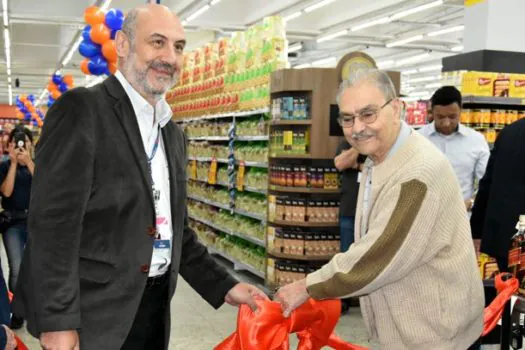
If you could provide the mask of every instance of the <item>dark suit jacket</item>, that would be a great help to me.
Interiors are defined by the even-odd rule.
[[[508,259],[508,251],[510,247],[511,238],[516,232],[515,227],[520,215],[525,213],[525,120],[520,120],[502,130],[495,144],[490,156],[486,172],[479,185],[479,190],[474,205],[471,218],[472,237],[476,239],[482,238],[481,251],[497,259],[500,265],[506,266]]]
[[[147,270],[151,261],[153,240],[152,229],[155,225],[155,215],[147,159],[135,114],[128,96],[116,78],[111,77],[102,83],[89,89],[78,88],[65,93],[52,107],[48,113],[36,154],[36,169],[32,189],[29,223],[29,238],[20,273],[14,307],[26,315],[31,335],[38,336],[40,332],[76,329],[80,332],[81,350],[113,350],[121,347],[130,329],[140,302],[148,275]],[[184,134],[175,123],[169,123],[162,130],[170,176],[173,229],[173,251],[171,268],[170,299],[175,293],[178,273],[215,309],[223,304],[225,295],[237,282],[209,256],[205,247],[198,242],[195,233],[188,227],[186,207],[186,142]],[[169,310],[166,316],[166,334],[168,339],[170,327]]]

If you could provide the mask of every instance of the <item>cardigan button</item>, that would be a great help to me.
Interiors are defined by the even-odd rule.
[[[141,272],[146,273],[150,272],[149,271],[150,266],[148,264],[145,264],[141,265]]]
[[[147,232],[147,233],[150,237],[154,237],[156,235],[157,231],[155,227],[152,226],[148,227]]]

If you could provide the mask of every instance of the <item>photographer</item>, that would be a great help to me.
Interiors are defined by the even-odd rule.
[[[32,179],[34,171],[34,163],[32,158],[33,150],[33,136],[29,129],[21,127],[17,127],[10,133],[9,140],[9,159],[0,164],[0,190],[2,195],[3,219],[7,228],[3,233],[3,240],[8,258],[9,268],[9,281],[8,285],[10,290],[14,291],[17,281],[20,266],[27,240],[27,220],[30,197]],[[11,322],[11,328],[16,329],[21,327],[24,320],[13,315]]]

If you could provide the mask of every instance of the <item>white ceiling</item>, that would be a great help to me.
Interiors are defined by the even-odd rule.
[[[463,24],[464,11],[463,0],[445,0],[444,4],[388,23],[349,33],[329,41],[317,43],[319,37],[349,29],[372,20],[393,15],[407,9],[433,2],[433,0],[333,0],[333,2],[309,13],[305,13],[287,23],[287,36],[290,45],[301,43],[303,47],[289,63],[294,66],[332,57],[338,58],[347,52],[358,50],[366,52],[379,62],[388,64],[383,68],[406,71],[416,67],[438,65],[442,57],[455,54],[451,49],[462,44],[463,31],[423,39],[393,48],[387,48],[386,44],[393,41]],[[11,49],[12,91],[14,96],[21,94],[34,94],[38,97],[44,90],[50,77],[60,65],[84,25],[83,14],[85,8],[94,4],[100,4],[108,0],[7,0]],[[236,30],[241,30],[269,15],[281,15],[285,17],[323,0],[223,0],[186,25],[189,51]],[[162,4],[170,7],[184,19],[212,0],[161,0]],[[0,103],[8,103],[8,89],[4,37],[0,37]],[[61,70],[63,74],[74,74],[75,85],[86,84],[86,79],[78,68],[82,57],[76,52],[69,63]],[[109,6],[125,11],[146,1],[113,0]],[[415,56],[426,52],[431,54],[415,63],[398,66],[399,60]],[[437,76],[440,70],[411,75],[416,78],[423,76]],[[417,90],[433,81],[409,85]],[[13,86],[17,77],[20,82],[20,89]]]

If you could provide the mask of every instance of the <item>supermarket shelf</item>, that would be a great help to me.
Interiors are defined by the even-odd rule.
[[[463,104],[490,104],[504,106],[521,106],[525,105],[525,99],[518,98],[502,97],[493,97],[471,96],[463,96]]]
[[[312,158],[311,154],[270,154],[270,158],[292,159],[310,159]]]
[[[270,185],[269,189],[272,191],[284,192],[289,193],[302,193],[323,194],[340,194],[341,189],[327,189],[315,188],[293,187],[286,187],[280,186]]]
[[[230,137],[226,136],[205,136],[203,137],[192,137],[188,138],[188,140],[193,141],[228,141]]]
[[[209,205],[217,207],[223,209],[227,210],[231,210],[231,208],[227,205],[211,201],[201,197],[188,194],[187,198],[202,202]]]
[[[286,221],[276,220],[272,222],[268,222],[269,225],[286,226],[310,227],[319,227],[324,228],[335,227],[339,227],[339,223],[328,223],[306,222],[302,222]]]
[[[284,125],[311,125],[313,121],[309,120],[273,120],[272,122],[271,120],[271,125],[277,125],[275,126]]]
[[[331,260],[333,256],[316,256],[292,255],[274,252],[268,252],[268,255],[279,258],[284,259],[294,260],[309,261],[327,261]]]
[[[206,180],[197,179],[191,178],[187,178],[190,180],[197,182],[204,183],[210,185],[218,185],[220,186],[227,187],[230,186],[226,183],[221,183],[211,184]]]
[[[233,236],[239,237],[245,240],[255,244],[262,247],[265,247],[265,243],[263,240],[236,232],[226,228],[220,226],[213,223],[209,221],[190,214],[189,213],[188,217],[196,221],[198,221],[208,226],[217,230]]]
[[[237,270],[247,271],[254,275],[263,279],[265,278],[265,274],[262,272],[247,264],[243,263],[232,257],[220,251],[213,247],[209,246],[208,247],[209,254],[218,255],[231,262],[234,264],[234,269]]]
[[[227,118],[236,117],[245,117],[262,114],[270,112],[269,108],[259,109],[250,111],[231,113],[223,113],[211,115],[206,115],[195,117],[176,120],[177,123],[184,123],[196,121],[215,119]]]
[[[264,168],[268,168],[268,163],[266,162],[260,162],[244,161],[245,166],[254,167]],[[239,165],[241,161],[236,161],[236,164]]]
[[[188,160],[195,160],[201,162],[211,162],[212,160],[212,158],[210,157],[188,157]],[[218,164],[219,163],[223,163],[228,164],[228,159],[217,159]]]
[[[234,212],[240,215],[241,215],[265,222],[266,222],[266,217],[258,214],[248,212],[241,209],[234,209]]]
[[[269,136],[268,135],[265,135],[261,136],[237,136],[235,139],[235,141],[267,141],[269,140]]]
[[[243,192],[250,192],[262,194],[267,194],[267,190],[259,189],[253,187],[245,186],[244,187],[244,191],[240,191]]]

